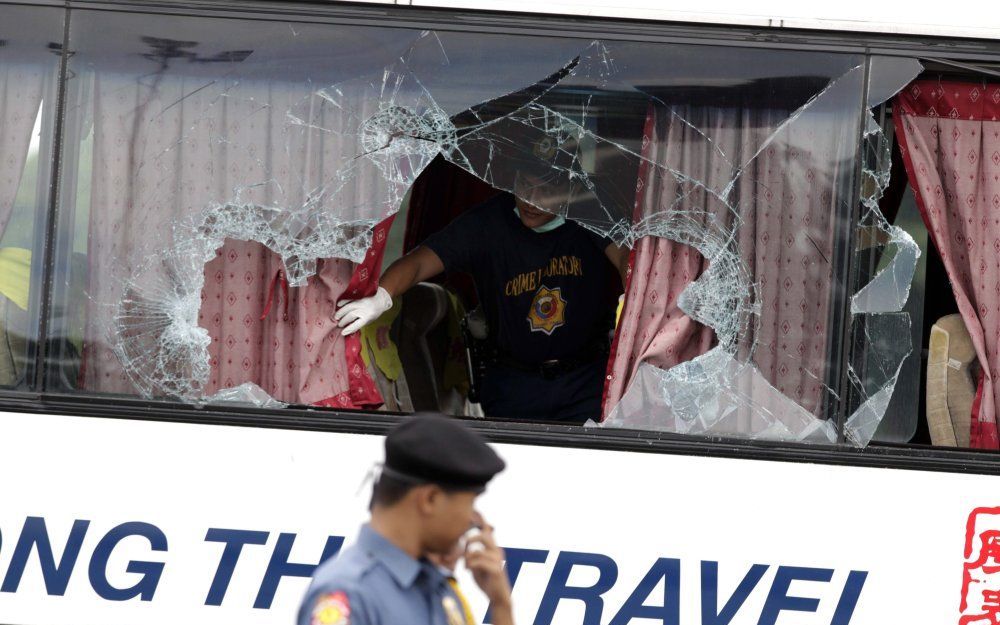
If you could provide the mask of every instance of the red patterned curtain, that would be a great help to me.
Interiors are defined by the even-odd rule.
[[[638,365],[645,360],[664,370],[709,351],[714,341],[714,332],[686,315],[677,305],[677,297],[705,268],[704,258],[694,249],[664,238],[645,237],[637,242],[630,255],[625,304],[621,314],[608,365],[602,416],[607,416],[624,394]],[[674,188],[659,176],[651,176],[648,163],[644,162],[639,173],[635,210],[638,215],[662,200],[673,201]],[[657,163],[667,143],[668,112],[659,109],[651,109],[646,121],[642,141],[644,158]]]
[[[948,81],[920,80],[914,82],[896,98],[893,107],[895,128],[909,179],[922,215],[934,244],[942,257],[959,310],[972,338],[983,373],[972,417],[970,444],[974,448],[1000,449],[996,419],[1000,390],[997,379],[1000,368],[1000,85]]]
[[[361,355],[361,334],[357,332],[346,337],[344,344],[348,390],[312,403],[319,405],[346,408],[374,408],[382,405],[383,401],[376,384],[367,369]],[[389,231],[395,216],[390,216],[374,228],[372,242],[362,263],[356,267],[349,283],[342,296],[346,299],[355,299],[371,296],[376,292]],[[336,361],[331,369],[337,372],[341,361]],[[315,368],[319,372],[326,371],[325,367],[319,366]],[[332,334],[341,334],[337,330]]]
[[[206,395],[247,382],[255,383],[281,401],[345,408],[378,407],[383,401],[362,359],[359,333],[343,338],[332,317],[339,299],[356,299],[374,294],[392,216],[375,227],[372,244],[360,266],[341,259],[321,259],[316,275],[309,278],[306,287],[288,288],[280,257],[258,243],[229,240],[206,267],[199,324],[209,330],[212,342],[209,348],[212,371]]]
[[[828,365],[827,338],[831,296],[837,186],[844,173],[838,170],[845,147],[852,147],[850,113],[801,118],[803,122],[787,126],[757,155],[758,150],[788,116],[789,112],[748,107],[727,109],[689,108],[680,117],[660,107],[651,109],[643,138],[643,156],[652,162],[666,164],[713,188],[722,189],[733,177],[732,163],[748,163],[734,190],[742,224],[738,226],[740,251],[757,285],[762,310],[758,329],[746,337],[748,344],[757,341],[751,359],[769,384],[810,412],[822,417],[824,385]],[[714,332],[689,318],[677,305],[678,295],[705,270],[706,262],[694,249],[665,239],[646,237],[633,249],[627,296],[609,366],[605,391],[604,416],[620,401],[640,363],[647,362],[666,369],[706,352],[715,342]],[[640,171],[636,213],[650,215],[656,206],[673,206],[680,189],[670,176]],[[720,224],[734,228],[732,210],[702,193],[687,194],[678,209],[710,212]]]

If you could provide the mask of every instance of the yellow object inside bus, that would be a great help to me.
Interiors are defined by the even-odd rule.
[[[21,309],[27,311],[29,298],[31,257],[31,251],[23,248],[7,247],[0,249],[0,294],[5,297]]]
[[[371,368],[372,360],[389,381],[396,381],[402,373],[402,366],[397,347],[390,337],[390,328],[402,309],[398,299],[389,310],[376,320],[361,330],[362,348],[362,357],[366,365]]]

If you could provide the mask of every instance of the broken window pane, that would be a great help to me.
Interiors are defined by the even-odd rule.
[[[355,369],[344,365],[348,347],[330,319],[333,306],[360,271],[376,224],[396,210],[407,188],[449,135],[449,115],[476,101],[500,96],[525,84],[524,75],[544,77],[587,43],[545,44],[530,38],[492,37],[492,48],[473,36],[394,29],[352,28],[309,24],[132,15],[82,12],[74,14],[67,146],[78,148],[79,165],[63,193],[64,244],[83,256],[63,264],[86,267],[86,300],[73,299],[70,288],[56,294],[56,300],[85,305],[85,321],[61,331],[85,343],[80,387],[93,391],[196,399],[251,381],[282,401],[316,404],[354,391]]]
[[[916,60],[876,56],[871,59],[867,114],[864,135],[861,189],[861,219],[857,229],[856,260],[857,290],[851,300],[852,339],[855,345],[854,356],[848,371],[848,416],[844,426],[846,439],[857,446],[866,446],[875,435],[888,409],[903,366],[912,353],[912,323],[908,301],[921,250],[911,234],[898,225],[891,224],[882,213],[880,203],[889,184],[892,160],[890,137],[875,117],[876,110],[913,80],[923,68]],[[908,374],[920,373],[911,363]]]
[[[904,359],[896,377],[896,389],[885,417],[876,432],[876,440],[905,441],[950,446],[996,448],[992,395],[989,359],[991,342],[981,337],[994,334],[985,319],[992,314],[995,282],[991,277],[996,258],[991,231],[995,204],[988,189],[990,160],[993,116],[988,107],[999,97],[990,68],[939,59],[920,59],[924,70],[885,106],[882,126],[894,132],[892,157],[893,181],[899,180],[895,170],[904,171],[908,183],[901,192],[894,181],[882,202],[885,217],[911,234],[923,253],[918,260],[913,289],[904,309],[910,314],[912,352]],[[903,250],[880,249],[889,240],[885,238],[869,257],[869,266],[886,264],[885,259],[898,257]],[[870,350],[858,349],[855,367],[859,372],[879,357]],[[857,334],[854,342],[863,343]]]
[[[664,400],[659,410],[671,414],[684,428],[666,427],[668,431],[831,442],[837,440],[833,418],[840,405],[836,393],[837,340],[842,321],[844,242],[837,237],[850,224],[854,175],[851,167],[858,144],[857,129],[863,73],[862,60],[831,79],[794,109],[785,111],[757,110],[750,105],[733,126],[738,136],[746,125],[761,136],[744,157],[738,158],[731,177],[723,175],[721,210],[733,240],[734,264],[743,271],[742,285],[752,294],[749,322],[738,323],[728,314],[735,305],[707,307],[737,329],[736,342],[722,343],[706,356],[699,357],[678,369],[644,372],[647,380],[656,379],[663,397],[696,397],[686,402]],[[646,409],[627,392],[608,421],[624,424]],[[739,275],[737,270],[725,270],[725,277]]]
[[[837,313],[837,288],[827,289],[828,298],[815,298],[823,285],[822,278],[814,283],[809,298],[801,300],[800,330],[812,331],[812,338],[822,338],[826,327],[821,320],[808,324],[812,304],[821,309],[825,300],[832,304],[826,315],[835,331],[826,337],[830,342],[825,370],[809,362],[804,332],[799,335],[799,371],[813,380],[824,409],[803,410],[816,395],[803,397],[801,386],[791,393],[779,385],[787,373],[768,379],[759,365],[787,350],[794,340],[795,323],[781,323],[778,346],[770,341],[762,354],[759,344],[751,342],[746,363],[720,356],[708,366],[693,366],[698,359],[666,371],[642,363],[638,379],[613,411],[609,422],[688,433],[833,443],[843,436],[850,442],[863,447],[870,441],[889,403],[901,363],[910,351],[908,340],[909,318],[903,310],[919,250],[906,232],[887,223],[878,210],[878,201],[889,179],[888,143],[867,110],[868,116],[862,143],[865,158],[861,186],[862,233],[874,233],[894,248],[895,254],[851,299],[850,318]],[[826,126],[825,137],[841,135],[830,147],[829,154],[848,161],[857,144],[849,132],[858,112],[850,105],[860,97],[865,69],[858,65],[808,102],[769,142]],[[874,60],[869,79],[878,83],[868,91],[870,106],[876,106],[906,85],[921,69],[914,61]],[[846,401],[837,393],[839,365],[835,348],[845,322],[856,332],[863,327],[863,344],[869,354],[881,354],[862,368],[850,367],[844,374],[850,385]],[[783,306],[779,303],[796,285],[797,280],[780,280],[786,293],[770,295],[763,280],[760,315],[762,333],[782,316]],[[802,233],[835,268],[831,277],[842,275],[847,257],[846,240],[829,247],[818,245],[808,229]],[[844,226],[850,224],[852,176],[846,173],[827,194],[840,192],[834,205],[840,205]],[[824,184],[811,169],[805,174],[811,184],[805,196],[790,202],[781,218],[792,220],[796,209],[808,204],[809,192],[821,192]],[[786,166],[782,173],[786,189],[794,193],[794,171]],[[837,425],[837,411],[847,414],[843,435]],[[812,154],[822,147],[822,140],[808,142]],[[798,234],[789,233],[786,242],[792,250]],[[765,245],[773,230],[766,228],[762,235]],[[774,194],[769,185],[761,184],[767,194]],[[659,421],[658,414],[668,415],[665,424]],[[802,222],[811,227],[812,216]],[[858,247],[867,247],[862,237]],[[837,171],[836,164],[825,172]]]
[[[341,336],[330,317],[337,302],[373,292],[390,223],[417,177],[437,157],[494,187],[636,250],[609,381],[603,426],[644,428],[683,433],[866,444],[884,411],[899,364],[889,357],[843,370],[845,329],[875,343],[906,326],[902,313],[916,257],[911,238],[880,216],[876,202],[888,176],[884,137],[862,101],[870,68],[869,109],[891,95],[910,70],[848,54],[531,37],[201,18],[160,17],[74,12],[67,131],[77,167],[62,195],[62,247],[83,250],[61,262],[86,267],[86,321],[63,332],[84,342],[80,389],[211,402],[229,396],[260,403],[259,388],[279,402],[358,407],[382,403],[359,355],[360,342]],[[875,233],[892,252],[860,290],[851,288],[862,244],[853,230]],[[70,303],[72,289],[62,288],[55,299]],[[858,181],[857,157],[864,153],[865,166]]]

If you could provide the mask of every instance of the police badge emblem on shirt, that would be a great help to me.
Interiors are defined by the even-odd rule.
[[[310,621],[310,625],[349,625],[350,621],[350,610],[349,601],[345,593],[341,591],[330,593],[326,593],[319,598],[312,612]]]
[[[555,329],[565,324],[565,313],[567,302],[562,297],[560,288],[551,289],[543,285],[539,289],[534,296],[529,309],[528,320],[532,332],[540,331],[550,336]]]

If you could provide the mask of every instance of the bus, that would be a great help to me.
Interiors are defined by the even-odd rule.
[[[355,540],[387,431],[416,411],[438,411],[461,419],[493,444],[509,464],[480,502],[505,551],[518,623],[600,625],[825,625],[993,623],[1000,617],[997,385],[1000,349],[1000,15],[995,8],[836,5],[821,20],[799,6],[716,2],[682,11],[651,2],[418,0],[399,2],[172,0],[0,0],[0,469],[0,623],[292,623],[314,567]],[[383,269],[497,193],[560,217],[625,254],[625,280],[595,281],[592,301],[568,301],[556,284],[591,269],[563,256],[507,282],[506,294],[484,292],[471,276],[452,271],[419,283],[364,329],[344,336],[334,317],[338,303],[375,294]],[[484,303],[523,293],[535,297],[525,319],[533,333],[557,336],[575,310],[599,310],[608,324],[595,360],[600,379],[586,388],[601,406],[578,423],[484,410],[483,394],[503,340],[484,318]],[[488,607],[466,572],[458,571],[478,622],[489,622]],[[500,235],[484,226],[471,235],[476,246]]]

